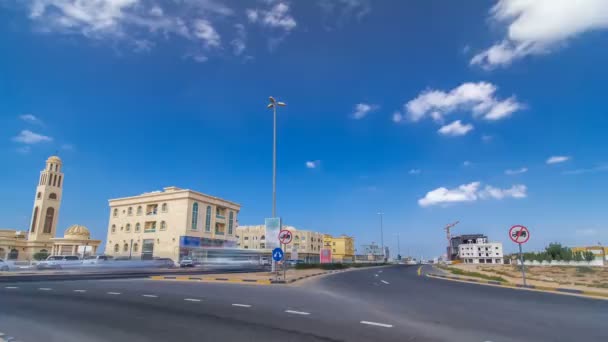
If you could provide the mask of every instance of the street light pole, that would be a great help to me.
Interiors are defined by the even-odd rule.
[[[397,239],[398,251],[398,256],[401,256],[400,251],[400,235],[399,233],[395,234],[397,235]]]
[[[286,106],[285,102],[276,101],[273,96],[269,96],[269,103],[266,108],[273,108],[273,176],[272,185],[273,189],[272,198],[272,218],[276,218],[276,173],[277,163],[276,159],[277,149],[277,114],[276,106]],[[271,265],[271,272],[275,272],[276,268],[276,263],[273,257]]]
[[[383,217],[384,213],[383,212],[379,212],[378,215],[380,215],[380,223],[381,241],[381,246],[383,258],[383,262],[387,261],[386,260],[386,256],[383,239]]]

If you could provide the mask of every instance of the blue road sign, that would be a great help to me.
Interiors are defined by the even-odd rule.
[[[274,248],[272,252],[272,257],[274,261],[279,261],[283,259],[284,255],[284,253],[282,249],[280,248]]]

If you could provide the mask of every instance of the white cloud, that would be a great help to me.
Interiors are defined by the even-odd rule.
[[[320,160],[316,160],[312,161],[307,161],[305,164],[307,168],[312,169],[316,168],[320,166]]]
[[[528,168],[524,167],[517,169],[508,169],[503,172],[507,175],[515,175],[524,173],[528,171]]]
[[[208,20],[198,19],[193,22],[193,35],[196,37],[201,39],[205,42],[206,46],[216,47],[220,45],[220,36]]]
[[[421,170],[419,169],[410,169],[408,173],[411,175],[419,175],[421,172]]]
[[[515,60],[530,55],[535,55],[548,53],[560,46],[569,39],[588,31],[599,30],[608,28],[608,1],[602,0],[586,0],[582,1],[562,0],[500,0],[490,11],[490,19],[493,24],[506,25],[506,38],[471,58],[471,64],[480,66],[489,69],[499,66],[507,66]]]
[[[407,102],[404,106],[405,110],[408,114],[409,119],[416,122],[430,115],[436,121],[442,120],[444,115],[457,111],[471,111],[475,116],[479,116],[487,120],[497,120],[505,118],[523,107],[514,97],[503,100],[498,99],[495,94],[497,89],[496,85],[486,82],[473,83],[464,83],[448,92],[440,90],[427,90],[422,92],[415,98]]]
[[[354,111],[351,115],[352,118],[358,120],[363,118],[367,116],[369,113],[374,111],[378,109],[377,105],[362,103],[360,103],[355,105]]]
[[[398,123],[402,122],[404,118],[402,114],[399,112],[397,111],[393,113],[392,117],[392,121],[396,123]]]
[[[553,164],[565,162],[569,160],[571,158],[568,156],[550,156],[546,161],[547,164]]]
[[[53,140],[51,137],[38,134],[28,130],[22,130],[17,136],[13,138],[13,142],[14,141],[26,144],[34,144],[42,142],[49,142]]]
[[[332,28],[332,26],[340,27],[353,18],[360,20],[371,12],[371,4],[370,0],[319,0],[318,4],[322,11],[326,21],[331,21],[328,28]]]
[[[35,116],[31,114],[22,114],[24,115],[20,115],[19,118],[20,119],[28,123],[35,124],[42,124],[42,121],[38,118]]]
[[[524,185],[514,185],[510,188],[506,189],[502,189],[487,185],[483,190],[479,192],[480,199],[501,199],[509,197],[514,198],[523,198],[527,197],[527,187]]]
[[[296,27],[297,23],[290,13],[290,9],[288,4],[284,2],[278,2],[270,8],[266,10],[262,9],[247,9],[246,12],[248,19],[251,23],[258,23],[264,26],[272,28],[278,28],[288,32]]]
[[[524,185],[514,185],[510,188],[506,189],[502,189],[487,185],[482,189],[479,181],[461,185],[459,187],[452,189],[441,187],[428,192],[424,197],[418,200],[418,204],[422,207],[426,207],[436,205],[447,205],[452,203],[471,202],[481,199],[495,199],[514,198],[519,199],[527,197],[527,187]]]
[[[474,129],[473,125],[469,124],[466,124],[462,125],[461,120],[457,120],[447,125],[441,127],[438,131],[439,134],[449,136],[460,136],[465,135],[469,132]]]
[[[471,165],[471,162],[467,160],[466,160],[462,163],[463,167],[467,167]]]
[[[235,26],[236,34],[236,38],[231,41],[231,44],[233,48],[233,51],[234,55],[239,56],[245,51],[246,47],[246,42],[245,44],[246,37],[246,33],[244,25],[240,24],[236,24]]]

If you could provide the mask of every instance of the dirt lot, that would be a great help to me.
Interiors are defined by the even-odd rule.
[[[526,276],[528,284],[540,286],[563,287],[608,293],[608,267],[568,266],[526,266]],[[449,266],[470,272],[476,272],[490,276],[497,276],[503,278],[510,283],[517,284],[522,284],[521,273],[518,267],[511,265],[474,265],[459,264]]]

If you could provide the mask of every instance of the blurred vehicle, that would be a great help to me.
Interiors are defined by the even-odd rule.
[[[163,267],[172,268],[176,266],[175,262],[171,259],[169,258],[159,258],[153,260],[153,267],[158,267],[165,268]]]
[[[37,269],[54,269],[73,268],[82,267],[83,263],[79,256],[74,255],[60,256],[49,256],[45,261],[41,261],[37,266]]]
[[[293,260],[288,260],[286,261],[286,265],[290,267],[294,267],[294,266],[299,264],[303,264],[305,263],[304,260],[299,260],[301,259],[295,260],[291,259]]]
[[[9,271],[9,269],[10,269],[8,265],[4,260],[0,259],[0,271]]]
[[[194,267],[194,262],[191,258],[187,257],[181,260],[179,266],[183,268],[186,267]]]
[[[261,257],[260,260],[260,265],[264,266],[268,266],[271,265],[270,258],[266,257]]]
[[[113,257],[112,256],[100,255],[94,255],[92,256],[86,256],[83,261],[84,266],[85,265],[96,265],[105,263],[113,261]]]

